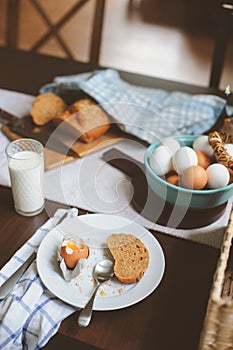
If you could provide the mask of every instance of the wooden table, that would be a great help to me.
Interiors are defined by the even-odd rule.
[[[137,304],[121,310],[103,312],[99,311],[94,313],[91,324],[86,328],[79,328],[76,323],[77,313],[62,322],[59,332],[49,342],[45,349],[62,349],[64,345],[68,349],[83,349],[134,350],[156,349],[161,350],[196,350],[197,348],[204,318],[213,276],[220,250],[210,247],[157,232],[153,232],[163,248],[166,261],[166,268],[164,276],[160,285],[149,297]],[[0,61],[1,65],[0,87],[33,94],[37,94],[40,86],[52,80],[55,75],[76,73],[91,70],[93,66],[71,61],[28,53],[0,47]],[[0,267],[2,267],[12,255],[57,209],[64,206],[47,200],[45,211],[39,215],[28,219],[14,212],[10,189],[0,186]],[[163,88],[202,93],[210,91],[203,89],[147,77],[142,77],[122,72],[122,74],[130,81]]]

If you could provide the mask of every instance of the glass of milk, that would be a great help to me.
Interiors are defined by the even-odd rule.
[[[39,142],[32,139],[20,139],[10,143],[6,148],[6,153],[8,161],[8,166],[10,175],[12,191],[15,209],[20,214],[26,216],[33,216],[41,212],[44,208],[45,203],[44,194],[44,146]]]

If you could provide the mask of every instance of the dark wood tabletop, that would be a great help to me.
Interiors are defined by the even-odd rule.
[[[44,348],[48,350],[61,348],[74,349],[141,350],[149,349],[168,350],[193,350],[197,349],[214,273],[219,255],[218,249],[165,234],[152,231],[161,245],[164,252],[166,263],[165,274],[158,288],[144,300],[132,306],[117,311],[98,311],[94,312],[92,321],[87,328],[79,328],[76,322],[78,313],[72,315],[63,321],[58,332]],[[0,77],[0,88],[8,89],[37,95],[40,86],[51,81],[57,75],[70,74],[92,70],[93,66],[67,60],[14,50],[2,47],[0,51],[1,72]],[[45,210],[40,214],[30,218],[21,216],[14,211],[10,188],[0,186],[0,266],[1,268],[14,253],[57,209],[65,206],[55,202],[47,201]],[[124,76],[134,83],[139,82],[157,87],[193,92],[208,92],[208,89],[187,86],[148,77],[139,76],[123,72]]]

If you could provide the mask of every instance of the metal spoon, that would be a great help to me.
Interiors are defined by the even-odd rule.
[[[84,308],[80,313],[78,318],[78,322],[79,326],[85,327],[88,326],[92,316],[93,305],[96,294],[101,284],[107,281],[113,277],[114,273],[114,263],[107,259],[99,262],[95,267],[93,275],[97,283],[97,284],[93,293],[89,301]]]

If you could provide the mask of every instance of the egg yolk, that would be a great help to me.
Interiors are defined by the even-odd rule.
[[[64,245],[67,245],[65,246],[73,250],[77,250],[81,248],[82,247],[79,248],[76,244],[71,242],[68,242]]]
[[[60,251],[60,254],[61,256],[64,260],[68,268],[73,269],[76,265],[78,261],[82,258],[88,258],[89,252],[89,248],[85,245],[81,243],[80,245],[76,244],[76,242],[70,241],[64,241],[62,244]]]

